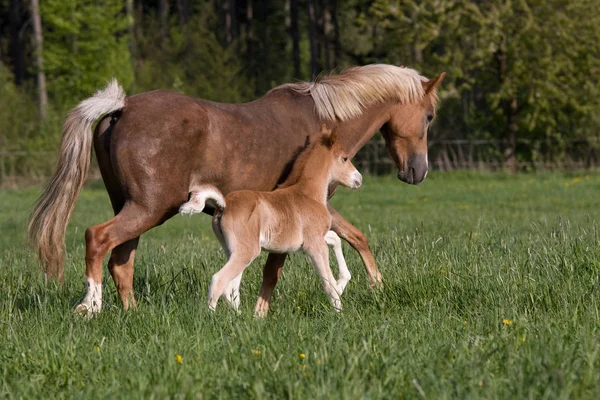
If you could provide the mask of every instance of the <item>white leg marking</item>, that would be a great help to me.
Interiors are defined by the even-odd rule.
[[[86,295],[82,303],[77,306],[76,311],[82,313],[86,313],[91,316],[97,314],[101,311],[102,305],[102,286],[101,282],[97,283],[92,279],[88,277],[87,281],[88,283],[88,287]]]
[[[351,274],[346,264],[342,249],[342,244],[340,239],[338,235],[333,231],[328,231],[325,236],[325,240],[328,245],[333,248],[334,252],[338,265],[338,280],[336,283],[336,288],[340,296],[342,295],[344,291],[346,286],[351,278]]]
[[[229,305],[236,311],[238,311],[240,303],[240,292],[239,290],[243,273],[240,273],[239,275],[229,282],[229,284],[227,285],[223,296]]]
[[[308,253],[319,276],[320,276],[323,288],[329,298],[331,303],[337,312],[342,311],[342,306],[335,279],[332,273],[329,264],[328,249],[325,245],[324,248],[314,250]]]

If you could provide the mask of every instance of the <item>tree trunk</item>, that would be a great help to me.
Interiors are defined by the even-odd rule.
[[[253,43],[254,39],[253,24],[253,5],[252,0],[247,0],[246,9],[246,27],[247,39],[247,52],[249,63],[250,68],[253,72]]]
[[[517,171],[516,146],[517,142],[517,136],[519,127],[517,121],[517,116],[518,104],[517,99],[514,97],[507,102],[506,113],[507,120],[505,132],[505,140],[506,140],[504,152],[504,161],[506,170],[511,174],[515,174]]]
[[[168,26],[169,8],[167,0],[159,0],[158,8],[160,28],[160,39],[163,43],[168,34]]]
[[[189,19],[189,7],[188,0],[177,0],[179,15],[180,20],[180,24],[182,28],[186,25]]]
[[[308,17],[309,29],[309,34],[310,50],[311,58],[310,65],[311,77],[314,78],[319,72],[319,63],[317,49],[317,24],[315,14],[314,0],[307,0]]]
[[[341,55],[341,47],[339,37],[339,17],[338,19],[339,9],[338,0],[330,0],[332,4],[332,12],[331,10],[332,17],[333,31],[334,29],[333,36],[334,34],[333,41],[333,51],[334,55],[333,60],[333,66],[336,67],[340,61]]]
[[[34,32],[35,55],[37,71],[37,80],[39,96],[39,104],[40,118],[45,122],[47,115],[47,95],[46,80],[43,63],[43,41],[41,19],[39,5],[39,0],[31,0],[32,16]]]
[[[134,33],[135,24],[134,1],[135,0],[126,0],[126,11],[128,19],[128,24],[129,44],[129,48],[132,59],[135,59],[136,52],[135,43],[135,31]]]
[[[223,5],[225,17],[225,38],[227,44],[231,44],[233,39],[232,16],[235,10],[234,11],[235,6],[232,4],[232,0],[224,0]]]
[[[22,17],[22,0],[10,0],[10,38],[11,48],[10,52],[13,64],[14,81],[16,85],[21,85],[25,77],[24,43],[21,36],[21,29],[23,24]]]
[[[325,66],[328,71],[332,70],[334,65],[334,49],[331,43],[332,19],[330,7],[330,0],[323,0],[323,39],[325,59]]]
[[[292,40],[292,54],[293,64],[294,78],[299,79],[301,78],[300,59],[299,35],[298,22],[298,0],[291,0],[290,7],[290,15],[291,19],[290,24],[290,32]]]

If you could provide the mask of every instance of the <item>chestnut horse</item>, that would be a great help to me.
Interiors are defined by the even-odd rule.
[[[398,169],[398,179],[414,185],[424,180],[428,170],[427,147],[427,127],[435,113],[437,89],[445,74],[428,81],[415,70],[384,64],[350,68],[339,74],[326,76],[317,81],[280,85],[259,99],[246,104],[225,104],[196,99],[177,93],[162,90],[126,97],[121,87],[114,81],[71,111],[65,123],[57,169],[33,211],[29,226],[29,237],[36,247],[47,277],[63,280],[64,238],[67,224],[88,171],[92,141],[103,179],[116,215],[107,222],[88,228],[85,232],[87,295],[77,309],[98,312],[101,308],[102,258],[112,251],[108,266],[125,309],[135,304],[132,287],[134,258],[140,235],[171,218],[188,198],[191,187],[207,183],[216,187],[224,194],[243,189],[270,191],[285,180],[296,158],[308,144],[316,139],[322,122],[338,128],[340,142],[351,158],[381,128],[388,150]],[[328,205],[332,218],[332,229],[360,253],[372,285],[380,283],[381,277],[368,246],[366,236]],[[285,254],[270,254],[264,269],[261,298],[269,299],[285,260]]]
[[[179,208],[182,214],[192,214],[202,212],[207,202],[212,202],[216,209],[213,218],[213,229],[229,259],[224,267],[213,276],[209,290],[209,309],[214,310],[221,295],[237,310],[239,303],[239,284],[244,270],[260,253],[262,249],[275,253],[287,253],[301,250],[308,255],[321,279],[323,288],[335,309],[341,311],[340,297],[349,278],[343,271],[345,262],[342,255],[338,262],[340,269],[340,282],[335,280],[329,265],[328,245],[332,236],[339,238],[331,229],[331,217],[327,208],[328,187],[332,184],[340,184],[351,189],[360,188],[363,178],[350,161],[344,149],[337,141],[337,132],[327,131],[324,124],[319,138],[296,161],[292,173],[299,177],[292,182],[286,182],[279,188],[271,192],[247,190],[233,191],[224,197],[215,186],[204,185],[192,189],[190,200]],[[255,310],[255,315],[265,317],[269,306],[259,301]]]

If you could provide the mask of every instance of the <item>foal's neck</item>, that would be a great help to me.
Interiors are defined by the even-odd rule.
[[[304,164],[299,178],[293,186],[294,190],[325,205],[327,202],[327,196],[330,177],[330,172],[332,165],[332,156],[330,150],[324,147],[321,146],[311,149]]]

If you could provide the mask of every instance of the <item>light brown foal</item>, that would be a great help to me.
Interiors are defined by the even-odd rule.
[[[221,295],[236,308],[239,301],[231,292],[236,290],[244,270],[261,252],[261,248],[273,253],[286,253],[302,250],[308,255],[321,279],[323,287],[335,309],[341,310],[340,294],[348,280],[340,276],[340,282],[336,282],[330,269],[328,245],[335,241],[330,230],[332,219],[327,207],[328,186],[337,183],[352,189],[359,188],[363,178],[349,160],[346,152],[337,140],[335,132],[327,131],[323,125],[321,138],[311,145],[299,158],[290,176],[290,180],[272,192],[265,192],[246,190],[234,191],[224,197],[215,187],[207,185],[190,189],[192,198],[179,209],[182,214],[200,213],[208,202],[217,209],[213,217],[213,229],[228,257],[226,265],[212,277],[209,292],[209,308],[214,310]],[[259,299],[254,312],[259,316],[265,316],[268,310],[268,302]],[[340,267],[346,267],[339,262],[341,251],[340,246],[336,251]]]

